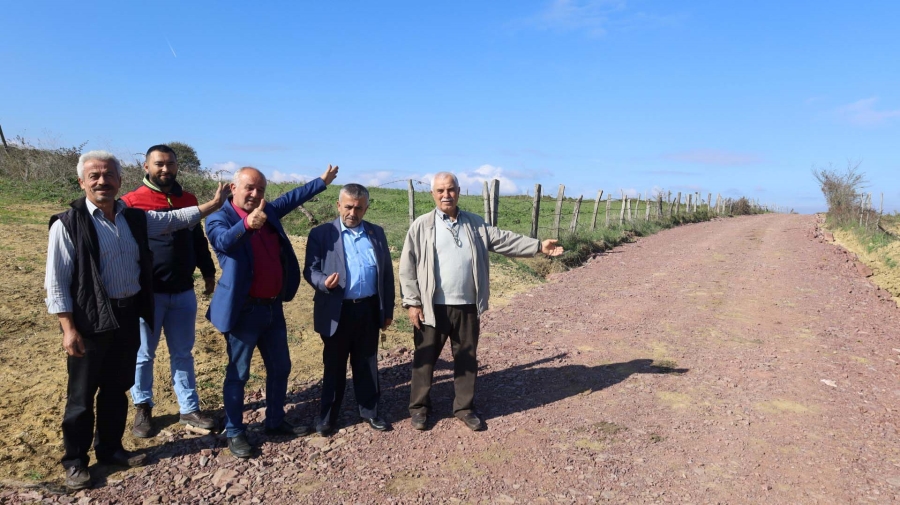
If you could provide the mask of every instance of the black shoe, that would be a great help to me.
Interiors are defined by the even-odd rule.
[[[149,403],[136,404],[132,432],[135,437],[142,438],[147,438],[151,437],[152,427],[152,408]]]
[[[378,416],[373,418],[364,418],[364,419],[372,429],[379,431],[388,431],[391,429],[391,425]]]
[[[211,417],[203,414],[198,410],[187,414],[181,414],[179,421],[180,423],[189,425],[198,428],[209,430],[213,430],[217,427],[216,421]]]
[[[227,443],[229,451],[231,452],[234,457],[241,458],[249,458],[253,453],[254,449],[247,439],[246,433],[241,433],[234,437],[228,437]]]
[[[98,457],[98,461],[103,464],[121,466],[133,468],[143,466],[146,462],[147,458],[147,454],[127,451],[123,449],[115,451],[111,456],[102,458]]]
[[[479,431],[483,429],[484,425],[482,421],[474,412],[468,412],[457,417],[472,431]]]
[[[311,432],[309,426],[303,425],[293,426],[285,420],[281,420],[283,421],[275,428],[266,427],[264,431],[268,435],[304,436]]]
[[[324,437],[330,436],[334,431],[334,425],[330,423],[324,422],[320,422],[316,424],[315,429],[317,434]]]
[[[427,413],[416,412],[411,414],[411,423],[413,428],[420,431],[426,430],[427,426]]]
[[[67,468],[66,473],[65,485],[68,490],[75,491],[85,489],[91,487],[91,477],[87,468],[83,465],[77,464],[77,465]]]

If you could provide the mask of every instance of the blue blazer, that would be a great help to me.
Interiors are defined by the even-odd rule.
[[[220,264],[221,274],[205,317],[222,333],[229,332],[236,324],[240,312],[248,297],[253,275],[254,262],[250,238],[254,230],[246,230],[243,223],[229,200],[222,208],[208,217],[206,223],[207,236]],[[267,201],[264,210],[268,222],[276,229],[281,245],[281,255],[284,278],[281,296],[283,301],[291,301],[298,290],[300,281],[300,270],[298,260],[281,223],[280,219],[317,194],[325,190],[326,184],[320,177],[290,191],[271,202]]]
[[[306,281],[315,289],[314,302],[314,330],[324,337],[331,337],[335,332],[339,323],[347,276],[345,262],[340,218],[312,229],[308,237],[303,274]],[[384,230],[379,226],[364,221],[364,225],[375,254],[377,270],[377,288],[380,307],[379,322],[382,326],[386,319],[392,319],[395,305],[395,291],[393,267]],[[325,279],[335,271],[339,276],[339,285],[331,290],[325,287]]]

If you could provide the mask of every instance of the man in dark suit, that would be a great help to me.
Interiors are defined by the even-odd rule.
[[[293,426],[284,419],[284,406],[291,364],[287,342],[287,332],[282,303],[292,300],[299,287],[301,273],[296,255],[280,221],[284,216],[326,188],[337,176],[338,168],[329,166],[322,176],[281,196],[270,203],[265,202],[266,178],[260,171],[252,167],[244,167],[236,172],[231,187],[234,197],[207,220],[207,234],[219,261],[222,273],[206,316],[226,337],[228,360],[223,389],[225,427],[229,450],[235,457],[246,458],[252,455],[253,447],[248,441],[243,421],[244,389],[250,374],[250,364],[254,349],[258,347],[266,369],[266,407],[265,432],[274,435],[304,435],[310,431],[307,426]]]
[[[337,204],[339,218],[315,228],[309,233],[303,275],[314,290],[314,328],[324,342],[323,358],[324,370],[320,416],[315,428],[322,437],[332,433],[339,415],[346,384],[346,372],[348,356],[352,367],[354,390],[361,417],[375,430],[387,431],[391,426],[378,415],[380,392],[377,365],[378,332],[392,324],[395,292],[393,268],[384,230],[378,226],[362,220],[368,208],[369,196],[366,188],[358,184],[349,184],[342,187]]]

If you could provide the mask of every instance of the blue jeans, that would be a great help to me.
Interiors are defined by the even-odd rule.
[[[246,428],[243,422],[244,390],[250,375],[250,366],[254,348],[258,348],[266,369],[266,410],[265,427],[276,428],[283,421],[288,378],[291,370],[291,364],[287,342],[287,332],[281,301],[269,305],[247,305],[243,307],[236,323],[232,330],[226,334],[228,362],[223,389],[223,398],[225,414],[225,428],[227,437],[234,437],[244,432]]]
[[[188,414],[199,410],[199,401],[196,386],[194,363],[192,352],[195,341],[195,323],[197,311],[197,300],[193,289],[176,294],[154,293],[155,312],[153,329],[141,318],[140,322],[140,347],[138,351],[134,385],[131,389],[133,404],[149,403],[153,407],[154,362],[162,330],[164,330],[170,357],[171,374],[181,414]]]

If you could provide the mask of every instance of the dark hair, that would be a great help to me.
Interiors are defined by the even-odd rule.
[[[367,189],[363,186],[359,184],[354,183],[350,183],[343,186],[340,191],[340,194],[344,194],[353,199],[359,199],[364,197],[368,202],[369,198],[369,193]]]
[[[167,154],[171,154],[174,158],[177,163],[177,153],[171,148],[168,145],[162,144],[159,145],[155,145],[149,148],[146,153],[146,158],[148,158],[152,152],[161,152]]]

